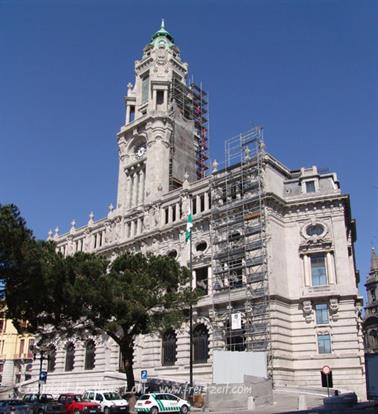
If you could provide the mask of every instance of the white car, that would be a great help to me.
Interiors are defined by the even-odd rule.
[[[169,412],[178,412],[182,414],[186,414],[190,411],[191,407],[189,402],[176,396],[172,394],[164,393],[151,393],[149,394],[144,394],[137,400],[135,408],[137,413],[146,413],[155,414]]]
[[[83,395],[83,399],[87,401],[95,402],[101,406],[101,411],[105,414],[120,414],[128,412],[128,402],[124,399],[116,392],[111,391],[107,390],[87,390]]]

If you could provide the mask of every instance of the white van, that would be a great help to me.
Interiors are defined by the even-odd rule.
[[[83,399],[87,401],[95,402],[101,406],[101,411],[105,414],[113,414],[128,413],[128,402],[125,400],[116,392],[108,390],[87,390],[83,395]]]

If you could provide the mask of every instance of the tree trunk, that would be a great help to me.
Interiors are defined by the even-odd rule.
[[[131,340],[129,341],[125,340],[121,342],[120,347],[120,352],[121,352],[125,370],[126,374],[127,384],[127,391],[130,392],[135,390],[135,381],[133,369],[133,341]]]

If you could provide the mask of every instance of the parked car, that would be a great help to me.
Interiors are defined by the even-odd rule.
[[[178,412],[182,414],[186,414],[190,411],[191,407],[189,402],[176,396],[172,394],[166,393],[151,393],[149,394],[144,394],[137,400],[135,408],[137,413],[146,413],[155,414],[167,412]]]
[[[29,405],[22,401],[20,400],[12,399],[10,400],[1,400],[0,403],[0,414],[32,414],[32,409]]]
[[[30,393],[32,394],[25,394],[22,401],[32,407],[33,414],[66,414],[66,411],[64,405],[56,401],[51,394],[43,394],[37,395],[39,394]]]
[[[78,394],[67,393],[65,394],[61,394],[58,399],[60,403],[64,404],[65,408],[67,414],[97,414],[101,411],[101,407],[99,404],[89,401],[84,400],[82,396]]]
[[[87,401],[95,402],[101,406],[101,411],[105,414],[124,413],[128,412],[128,402],[121,397],[117,392],[106,390],[87,390],[83,395],[83,399]]]

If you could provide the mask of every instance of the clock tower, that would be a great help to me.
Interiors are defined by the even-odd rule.
[[[125,101],[126,111],[125,122],[118,134],[119,160],[119,170],[117,208],[123,212],[141,205],[158,202],[162,195],[181,186],[186,176],[190,182],[204,176],[207,145],[200,145],[206,131],[203,124],[202,108],[205,102],[200,89],[187,86],[188,65],[181,60],[180,53],[171,34],[166,30],[163,21],[161,27],[152,37],[150,43],[145,46],[142,59],[135,62],[135,84],[129,83]],[[199,123],[196,114],[199,110],[201,118]]]

